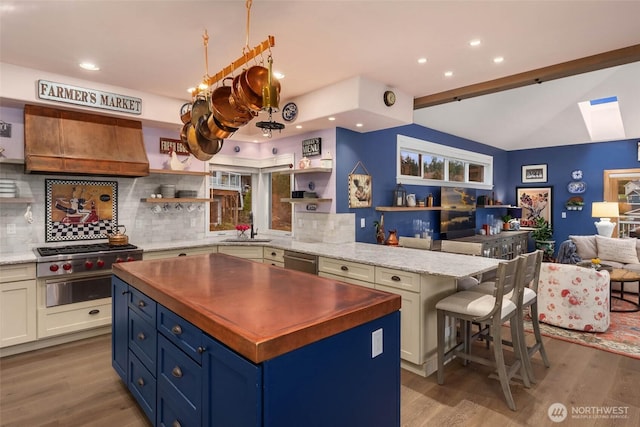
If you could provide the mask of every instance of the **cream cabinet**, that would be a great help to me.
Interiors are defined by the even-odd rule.
[[[36,270],[35,263],[0,266],[0,347],[5,347],[37,340],[37,325]]]
[[[284,250],[276,248],[268,247],[263,247],[263,262],[267,264],[273,265],[275,266],[284,267]]]
[[[203,246],[201,247],[196,247],[165,250],[146,252],[143,253],[143,259],[146,260],[159,259],[170,258],[180,256],[184,256],[199,255],[213,253],[217,252],[217,246]]]
[[[322,277],[343,281],[349,283],[372,288],[374,287],[375,270],[373,265],[364,264],[348,261],[319,256],[318,275]]]
[[[230,255],[259,262],[263,262],[263,246],[236,245],[220,245],[218,248],[218,253],[221,253]]]

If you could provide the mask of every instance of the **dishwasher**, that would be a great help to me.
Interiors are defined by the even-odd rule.
[[[318,258],[316,255],[312,255],[293,251],[285,250],[284,253],[284,265],[285,269],[297,270],[298,271],[310,273],[316,275],[318,272]]]

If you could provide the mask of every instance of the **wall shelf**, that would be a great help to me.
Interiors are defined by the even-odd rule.
[[[0,204],[12,204],[29,203],[33,203],[35,199],[31,198],[24,198],[14,197],[10,198],[6,197],[7,198],[0,198]]]
[[[508,205],[477,205],[476,208],[482,208],[486,209],[493,208],[513,208],[516,206]]]
[[[166,169],[151,169],[149,170],[150,174],[159,174],[178,175],[182,175],[203,176],[208,176],[209,174],[208,172],[200,171],[177,170]]]
[[[331,202],[332,200],[333,199],[321,198],[283,198],[282,197],[281,202],[298,203],[312,203]]]
[[[442,210],[442,207],[405,207],[383,206],[379,206],[374,209],[380,212],[395,212],[418,211],[437,211]]]
[[[215,199],[195,198],[142,198],[140,202],[153,203],[202,203],[213,202]]]
[[[292,169],[285,171],[278,172],[278,174],[298,174],[319,173],[330,173],[332,172],[332,168],[311,167],[313,168],[299,169]]]

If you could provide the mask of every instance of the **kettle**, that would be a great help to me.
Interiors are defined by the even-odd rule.
[[[394,246],[398,246],[399,243],[397,235],[397,230],[390,230],[389,233],[389,235],[385,243],[387,245]]]
[[[416,205],[416,198],[415,194],[407,194],[406,199],[407,206],[411,207],[415,207]]]

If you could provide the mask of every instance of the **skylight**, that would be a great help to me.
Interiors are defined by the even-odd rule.
[[[598,141],[626,139],[624,128],[618,102],[617,96],[597,99],[578,103],[584,121],[592,141]]]

